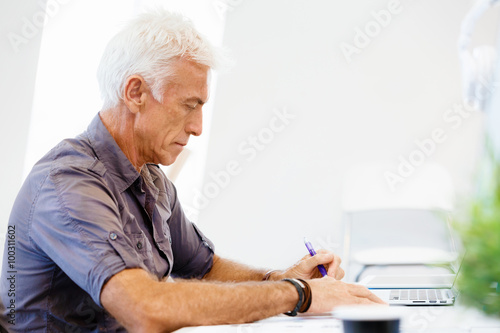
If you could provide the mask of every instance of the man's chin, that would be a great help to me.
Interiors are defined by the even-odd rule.
[[[158,163],[157,164],[164,166],[168,166],[172,165],[175,161],[175,160],[171,161],[161,161]]]
[[[164,166],[169,166],[175,163],[179,154],[175,154],[177,155],[172,155],[166,156],[161,159],[160,160],[158,164],[160,164]]]

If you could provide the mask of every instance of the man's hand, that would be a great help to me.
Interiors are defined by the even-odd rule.
[[[325,250],[319,250],[315,256],[306,255],[294,265],[280,274],[274,274],[273,279],[293,278],[310,279],[322,277],[317,267],[320,264],[324,265],[327,270],[328,276],[338,280],[342,279],[345,274],[342,268],[340,267],[341,261],[340,257],[329,251]]]
[[[388,305],[365,287],[360,285],[350,284],[339,281],[331,277],[327,276],[327,277],[307,281],[311,288],[312,292],[312,301],[311,306],[308,312],[314,313],[318,313],[331,311],[334,307],[342,305],[360,304],[371,305]]]

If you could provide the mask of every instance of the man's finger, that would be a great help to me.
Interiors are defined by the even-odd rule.
[[[370,290],[367,288],[361,285],[350,284],[349,287],[349,293],[354,296],[361,297],[367,297],[371,294],[372,294]]]
[[[331,253],[319,253],[309,258],[309,264],[312,266],[316,266],[322,264],[322,265],[331,264],[333,261],[335,256]]]
[[[343,269],[339,267],[336,273],[335,277],[337,280],[341,280],[345,275],[345,273]]]
[[[333,277],[338,280],[340,280],[345,274],[341,268],[340,267],[341,262],[342,262],[341,258],[330,251],[322,249],[321,249],[317,252],[319,256],[319,254],[326,255],[330,255],[330,257],[328,257],[328,261],[319,263],[319,264],[328,265],[328,269],[327,274],[332,277]]]
[[[344,275],[343,271],[340,267],[341,262],[341,258],[339,256],[335,255],[334,256],[333,262],[329,264],[328,275],[329,275],[336,278],[338,280],[340,280],[343,276]],[[341,275],[342,275],[340,278],[338,277]]]
[[[349,291],[352,295],[358,297],[367,299],[374,303],[381,304],[388,304],[370,291],[370,290],[363,286],[359,285],[351,285],[351,289]]]
[[[387,303],[377,296],[374,294],[372,292],[370,296],[369,294],[368,300],[369,299],[374,302],[378,304],[388,305],[388,303]]]
[[[360,297],[356,297],[356,304],[360,304],[371,305],[377,306],[380,305],[380,304],[371,300],[367,298]]]

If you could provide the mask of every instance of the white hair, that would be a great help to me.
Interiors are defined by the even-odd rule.
[[[175,74],[172,68],[174,63],[181,58],[188,59],[196,63],[213,68],[217,66],[219,54],[206,38],[196,31],[191,21],[180,14],[172,13],[162,9],[157,9],[140,15],[132,21],[120,32],[112,38],[106,47],[97,70],[97,77],[103,102],[103,110],[118,106],[122,98],[126,81],[131,75],[138,75],[142,76],[151,89],[153,97],[161,103],[163,99],[164,87],[170,77]]]

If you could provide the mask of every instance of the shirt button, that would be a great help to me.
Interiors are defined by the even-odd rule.
[[[109,235],[109,238],[114,241],[115,240],[117,239],[117,234],[113,232],[112,231]]]
[[[142,249],[143,245],[141,242],[138,242],[136,245],[139,250]]]

